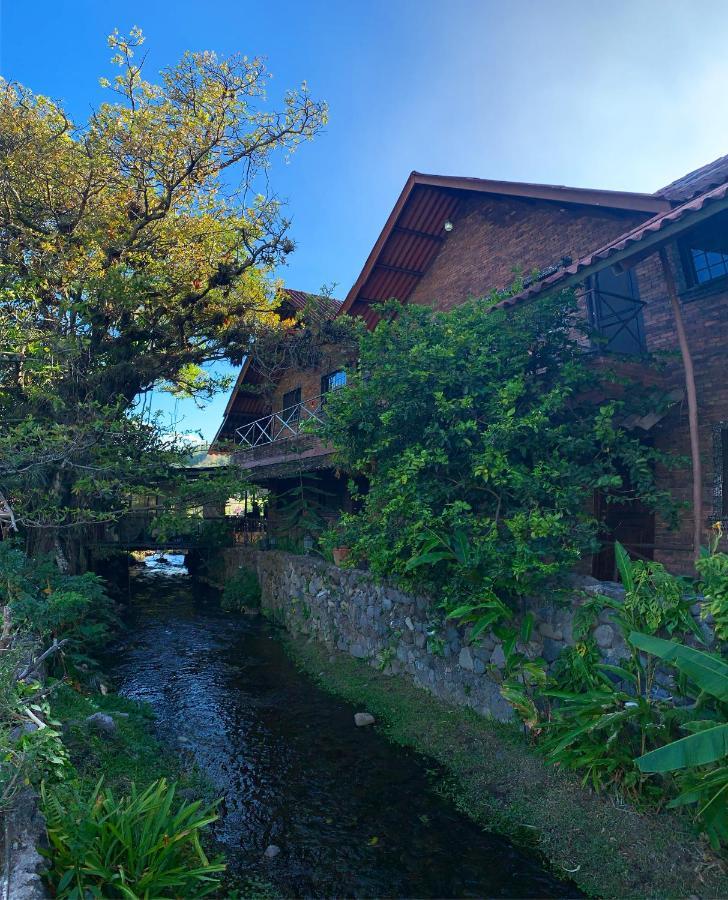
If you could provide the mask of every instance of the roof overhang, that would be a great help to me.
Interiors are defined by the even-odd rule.
[[[658,215],[570,266],[517,294],[494,305],[491,309],[503,309],[523,304],[581,284],[589,276],[611,267],[622,269],[629,268],[656,252],[663,246],[701,222],[723,211],[728,210],[728,182],[666,213]]]
[[[648,194],[595,190],[555,185],[548,185],[435,175],[412,172],[396,202],[356,281],[342,304],[339,314],[361,315],[370,326],[379,318],[370,305],[395,297],[404,303],[437,254],[445,238],[443,227],[445,221],[454,217],[462,200],[466,195],[475,193],[498,196],[506,196],[651,214],[667,211],[673,207],[666,199]]]

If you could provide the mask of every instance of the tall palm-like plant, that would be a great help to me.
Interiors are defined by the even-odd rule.
[[[690,734],[639,757],[635,761],[643,773],[675,773],[681,785],[681,792],[669,806],[697,806],[696,817],[715,848],[728,840],[728,723],[725,716],[728,711],[728,664],[715,655],[652,636],[633,632],[629,641],[639,650],[653,655],[674,666],[696,686],[698,694],[694,708],[695,716],[683,726]]]

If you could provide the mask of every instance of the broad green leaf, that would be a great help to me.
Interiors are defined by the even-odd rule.
[[[667,772],[685,768],[709,764],[725,757],[728,753],[728,724],[723,724],[693,734],[652,751],[640,757],[636,761],[641,771],[648,773]]]
[[[728,665],[717,657],[702,651],[696,650],[685,645],[632,631],[628,640],[639,649],[657,656],[666,662],[674,664],[679,670],[693,680],[700,689],[722,701],[728,701]]]

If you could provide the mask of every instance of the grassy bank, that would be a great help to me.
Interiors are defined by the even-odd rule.
[[[547,764],[526,745],[517,728],[487,720],[469,710],[450,707],[400,677],[383,675],[362,661],[338,652],[333,654],[321,644],[285,636],[287,647],[299,666],[327,690],[349,700],[377,717],[377,725],[391,740],[414,749],[438,761],[448,773],[440,785],[462,811],[477,822],[537,847],[559,875],[572,878],[585,893],[602,897],[728,897],[728,877],[685,820],[670,814],[642,814],[611,798],[595,795],[581,787],[579,781]]]
[[[78,781],[86,788],[92,789],[102,775],[106,784],[115,793],[126,793],[132,782],[143,789],[161,777],[175,782],[190,798],[212,800],[211,786],[201,778],[191,761],[160,742],[153,732],[153,714],[148,707],[115,694],[82,694],[62,684],[53,694],[52,703],[53,717],[63,723],[63,741],[70,754]],[[105,734],[96,730],[86,722],[87,717],[98,712],[111,715],[117,727],[112,734]]]

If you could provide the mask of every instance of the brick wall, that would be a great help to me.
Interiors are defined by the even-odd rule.
[[[341,368],[348,364],[347,355],[342,349],[334,345],[328,345],[322,348],[322,361],[318,367],[309,369],[291,369],[284,373],[277,386],[272,399],[272,410],[277,411],[282,409],[283,397],[286,393],[299,387],[301,388],[301,399],[305,401],[317,397],[321,394],[321,376]]]
[[[728,290],[722,285],[707,287],[696,293],[688,288],[677,248],[671,245],[668,249],[671,264],[677,280],[683,317],[694,363],[699,411],[700,443],[703,473],[703,490],[705,541],[715,513],[714,484],[716,476],[722,474],[714,459],[714,427],[728,420],[728,380],[726,376],[726,346],[728,342]],[[686,504],[678,531],[668,530],[663,523],[657,522],[655,557],[674,571],[689,573],[692,569],[692,475],[689,459],[690,451],[687,406],[683,400],[653,431],[657,448],[686,457],[688,461],[676,469],[658,472],[660,484],[670,489],[674,496]],[[646,304],[643,311],[648,351],[663,355],[666,387],[684,388],[684,375],[671,308],[663,280],[659,260],[656,254],[636,266],[636,271],[641,297]]]
[[[477,195],[466,201],[438,255],[409,298],[410,302],[450,309],[462,303],[472,296],[484,296],[494,288],[507,288],[514,280],[514,266],[520,266],[524,274],[556,263],[564,256],[578,257],[613,238],[646,218],[648,214],[619,211],[545,201]]]

